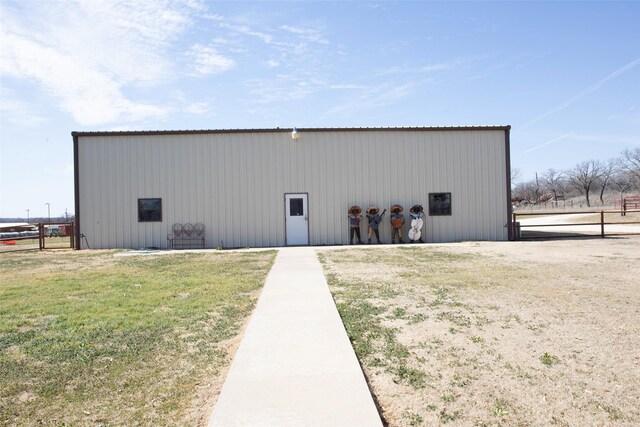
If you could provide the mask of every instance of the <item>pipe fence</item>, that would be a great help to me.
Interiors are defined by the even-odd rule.
[[[513,213],[512,222],[514,240],[541,239],[576,237],[595,237],[640,235],[640,209],[627,209],[622,212],[618,210],[593,210],[562,212],[537,212]],[[557,217],[572,216],[576,217],[576,221],[572,222],[559,221]],[[616,221],[609,220],[614,215],[623,219]],[[532,219],[537,217],[541,219],[537,222]],[[554,221],[545,221],[551,217]]]
[[[20,231],[6,231],[0,232],[0,253],[7,252],[34,250],[63,249],[71,249],[75,248],[75,224],[72,222],[40,222],[42,223],[32,224],[32,229]],[[17,228],[26,228],[24,227],[14,227]]]

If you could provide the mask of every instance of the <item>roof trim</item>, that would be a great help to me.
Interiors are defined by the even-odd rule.
[[[216,130],[212,129],[192,130],[161,130],[121,131],[72,131],[72,137],[102,136],[165,135],[190,134],[217,134],[240,133],[288,133],[293,131],[293,128],[273,128],[269,129],[220,129]],[[476,131],[480,130],[499,131],[504,131],[512,129],[510,125],[499,125],[497,126],[444,126],[422,127],[365,127],[343,128],[295,128],[300,132],[346,132],[369,131]]]

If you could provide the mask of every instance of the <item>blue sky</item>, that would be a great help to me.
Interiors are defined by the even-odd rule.
[[[640,143],[640,2],[397,2],[379,1],[209,2],[196,0],[98,1],[0,1],[0,216],[46,216],[48,201],[53,216],[73,211],[73,160],[71,131],[96,130],[269,128],[278,127],[310,127],[512,125],[512,164],[526,180],[549,168],[567,169],[584,160],[609,158]]]

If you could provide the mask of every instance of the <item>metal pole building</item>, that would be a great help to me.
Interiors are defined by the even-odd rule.
[[[415,204],[422,204],[426,213],[424,232],[427,242],[446,242],[468,240],[507,240],[511,232],[509,126],[464,127],[372,128],[296,128],[292,139],[292,129],[109,132],[73,132],[75,169],[76,224],[77,242],[83,234],[94,248],[118,248],[167,247],[173,224],[203,224],[205,231],[205,247],[262,247],[292,245],[331,245],[348,243],[347,209],[354,204],[366,208],[371,203],[386,209],[397,202],[407,209]],[[384,243],[392,240],[388,215],[379,230]],[[366,235],[366,220],[361,231]]]

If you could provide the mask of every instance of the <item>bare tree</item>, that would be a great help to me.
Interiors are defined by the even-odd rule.
[[[516,201],[525,201],[530,204],[535,203],[537,194],[535,181],[531,180],[516,185],[512,193],[512,198]]]
[[[65,218],[64,219],[65,222],[69,222],[75,219],[75,217],[74,215],[69,213],[67,209],[65,209],[65,211],[63,215],[61,215],[61,218]]]
[[[635,176],[629,172],[621,168],[618,168],[615,173],[611,176],[610,181],[610,188],[615,191],[619,193],[620,198],[619,202],[620,202],[621,215],[623,208],[623,194],[633,188],[635,179]]]
[[[520,180],[521,176],[521,172],[519,168],[511,168],[511,184],[515,189],[516,183],[518,183]]]
[[[640,147],[637,147],[633,149],[625,149],[622,154],[622,158],[621,160],[623,168],[632,174],[636,177],[636,179],[640,180]]]
[[[542,194],[538,176],[538,174],[536,171],[535,176],[535,203],[538,204],[540,203]]]
[[[610,180],[617,170],[619,165],[619,161],[615,158],[611,158],[606,162],[597,162],[600,169],[600,173],[597,177],[596,180],[600,187],[600,192],[599,196],[600,202],[604,205],[603,195],[606,190],[610,185]]]
[[[589,195],[592,187],[598,178],[601,172],[599,162],[591,160],[579,163],[576,167],[567,172],[569,183],[581,193],[585,196],[587,207],[591,207]]]
[[[634,176],[627,171],[623,170],[617,170],[615,174],[610,178],[610,188],[615,191],[620,193],[621,196],[628,191],[634,186]]]
[[[558,202],[558,194],[562,194],[564,187],[564,174],[562,171],[558,171],[552,168],[551,168],[542,174],[542,181],[545,189],[551,192],[554,202]]]

